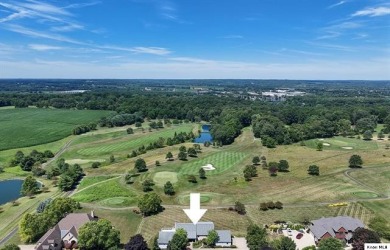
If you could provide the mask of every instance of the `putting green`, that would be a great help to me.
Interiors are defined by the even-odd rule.
[[[112,197],[114,198],[110,198],[100,201],[99,203],[104,206],[117,207],[133,205],[136,203],[136,199],[134,199],[127,197]]]
[[[337,137],[322,139],[312,139],[305,142],[305,146],[316,149],[317,148],[317,144],[318,142],[322,142],[324,146],[323,150],[344,150],[342,151],[349,150],[374,150],[378,148],[377,143],[373,141],[366,141],[359,139],[336,136]]]
[[[178,180],[177,173],[173,172],[163,171],[162,172],[158,172],[154,175],[153,180],[155,184],[159,186],[163,186],[167,181],[170,181],[172,183],[176,183]]]
[[[364,198],[376,198],[379,196],[375,193],[371,192],[365,192],[361,191],[363,192],[354,192],[353,195],[357,196],[355,197]]]

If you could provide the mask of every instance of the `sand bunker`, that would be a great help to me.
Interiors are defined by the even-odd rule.
[[[353,149],[353,147],[348,147],[346,146],[341,148],[349,150]]]
[[[324,139],[319,139],[320,141],[324,141]]]
[[[324,146],[330,146],[330,144],[328,143],[323,143]]]
[[[207,171],[214,170],[215,170],[215,169],[212,164],[208,164],[204,166],[202,166],[203,169]]]

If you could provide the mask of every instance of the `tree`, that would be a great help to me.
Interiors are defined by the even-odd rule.
[[[361,168],[363,163],[363,161],[360,155],[352,155],[349,160],[349,167],[352,168]]]
[[[275,209],[275,203],[271,201],[269,202],[267,202],[267,207],[270,209]]]
[[[264,203],[260,203],[259,209],[263,211],[267,211],[268,210],[268,206],[267,203],[263,202]]]
[[[30,176],[27,176],[22,185],[21,192],[22,195],[34,194],[39,190],[37,181],[34,177]]]
[[[282,172],[286,172],[290,171],[287,169],[289,169],[289,165],[287,160],[280,160],[278,166],[278,171]]]
[[[296,246],[295,242],[291,238],[284,236],[282,238],[274,240],[271,244],[273,248],[273,249],[278,250],[295,250],[297,246]]]
[[[153,185],[154,187],[154,184],[152,180],[148,179],[147,179],[143,181],[142,184],[143,190],[144,192],[148,192],[153,190],[152,187]]]
[[[254,165],[258,165],[260,161],[260,158],[258,156],[254,156],[256,157],[253,157],[252,162]]]
[[[135,165],[135,169],[139,172],[143,172],[147,170],[147,168],[145,160],[144,160],[141,158],[140,158],[136,160]]]
[[[140,122],[136,122],[135,125],[135,127],[139,128],[142,127],[142,123]]]
[[[264,247],[268,246],[267,237],[267,233],[265,228],[261,228],[257,225],[253,224],[247,227],[247,234],[246,238],[247,242],[247,245],[250,250],[258,250],[263,248]]]
[[[188,148],[188,152],[187,150],[188,153],[188,156],[193,157],[197,157],[197,153],[196,149],[191,147],[192,148]]]
[[[110,160],[109,158],[110,163],[114,163],[115,162],[115,158],[114,155],[110,155]]]
[[[202,179],[206,179],[207,178],[206,175],[206,171],[202,168],[200,168],[199,171],[199,178]]]
[[[384,133],[381,131],[380,131],[377,136],[379,140],[383,140],[385,137]]]
[[[363,228],[359,228],[355,230],[351,239],[353,248],[353,250],[364,250],[364,243],[380,243],[381,241],[379,235],[375,232],[371,230]]]
[[[319,172],[319,167],[316,165],[310,165],[308,169],[308,174],[311,175],[317,175],[317,177],[320,173]]]
[[[179,151],[182,152],[186,152],[187,150],[185,146],[183,144],[181,147],[180,145]]]
[[[156,166],[160,166],[161,165],[159,161],[157,160],[156,159],[155,164]]]
[[[193,175],[188,175],[187,178],[188,181],[192,183],[197,183],[197,180],[195,176]]]
[[[366,130],[363,134],[363,139],[366,140],[371,140],[373,137],[371,130]]]
[[[112,226],[111,222],[105,219],[101,219],[97,221],[92,221],[88,222],[82,226],[81,226],[79,230],[78,245],[81,249],[85,250],[108,249],[116,247],[120,244],[120,232]]]
[[[341,241],[341,240],[334,238],[330,237],[332,238],[327,238],[320,241],[319,244],[318,250],[342,250],[344,249],[343,244]]]
[[[317,146],[317,151],[322,151],[323,149],[323,143],[324,142],[320,141],[318,143],[317,141],[316,148]]]
[[[246,165],[243,171],[245,180],[248,181],[249,181],[253,178],[251,177],[256,177],[257,175],[257,168],[255,166],[251,165],[247,165],[247,167]]]
[[[93,168],[97,168],[101,166],[101,163],[99,162],[93,162],[91,166]]]
[[[1,247],[1,250],[20,250],[19,246],[15,244],[9,244],[5,245],[2,249]]]
[[[277,176],[278,169],[278,165],[280,165],[276,162],[270,162],[268,166],[269,166],[268,169],[271,176]]]
[[[276,202],[275,203],[275,208],[279,209],[283,209],[283,203],[279,201],[278,201]]]
[[[303,250],[316,250],[317,249],[315,245],[310,245],[312,246],[308,246],[301,249]]]
[[[247,213],[246,212],[245,205],[242,203],[238,201],[235,202],[235,207],[234,207],[236,212],[239,214],[243,215]]]
[[[187,232],[183,229],[178,229],[173,236],[171,240],[172,241],[169,241],[167,248],[169,250],[185,250],[186,248],[188,239],[187,238]]]
[[[162,209],[161,203],[162,201],[160,197],[155,193],[147,193],[140,198],[138,202],[138,206],[141,212],[144,216],[149,216],[147,215],[155,214],[161,211]]]
[[[72,177],[68,175],[62,175],[59,182],[58,181],[58,186],[61,191],[68,191],[72,189],[74,184],[74,181]]]
[[[132,128],[127,128],[126,132],[128,133],[126,134],[133,134],[134,132]]]
[[[167,195],[174,195],[175,193],[174,188],[171,182],[169,181],[167,181],[164,185],[164,193]]]
[[[173,154],[170,152],[167,153],[165,158],[169,160],[168,161],[174,160],[173,159]]]
[[[182,151],[180,151],[178,155],[179,160],[185,161],[186,159],[187,161],[187,153]]]
[[[146,242],[141,234],[136,234],[130,238],[129,242],[124,245],[124,249],[127,250],[149,250],[148,246]]]
[[[216,230],[210,230],[208,233],[207,237],[206,238],[206,244],[211,247],[214,247],[215,245],[219,240],[219,236]]]

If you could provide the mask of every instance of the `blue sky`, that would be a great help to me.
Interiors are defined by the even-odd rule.
[[[376,0],[197,0],[99,0],[72,1],[60,0],[41,1],[31,0],[0,0],[0,78],[232,78],[289,79],[390,79],[390,1]]]

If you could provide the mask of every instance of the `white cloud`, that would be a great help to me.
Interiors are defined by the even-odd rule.
[[[390,13],[390,8],[388,7],[372,7],[362,10],[358,11],[351,15],[354,17],[359,16],[369,16],[371,17],[389,15]]]
[[[151,54],[156,55],[167,55],[171,53],[171,51],[165,48],[157,47],[134,47],[129,50],[135,53]]]
[[[241,35],[227,35],[220,38],[231,39],[241,39],[245,38]]]
[[[84,29],[84,26],[78,24],[72,23],[70,24],[69,24],[61,26],[56,26],[51,28],[52,31],[65,32],[67,32],[75,30],[80,30]]]
[[[348,1],[340,1],[336,3],[327,7],[329,9],[342,5],[346,3]]]
[[[32,50],[42,51],[59,50],[63,49],[63,47],[47,45],[43,44],[28,44],[29,48],[34,49]]]

